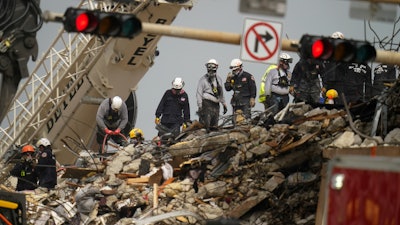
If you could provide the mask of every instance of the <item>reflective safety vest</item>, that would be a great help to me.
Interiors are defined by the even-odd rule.
[[[276,65],[270,65],[267,69],[262,77],[259,91],[259,97],[258,101],[261,103],[265,102],[266,101],[265,90],[265,85],[268,73],[271,71],[269,70],[275,69],[279,66]]]

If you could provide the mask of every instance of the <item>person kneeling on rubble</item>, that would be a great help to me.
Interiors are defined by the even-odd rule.
[[[97,139],[96,137],[97,142],[100,146],[99,151],[102,152],[103,145],[105,136],[107,135],[107,138],[111,138],[114,142],[120,145],[124,146],[127,144],[124,139],[124,134],[121,133],[127,125],[128,121],[128,112],[126,104],[122,100],[118,95],[114,97],[103,100],[98,109],[96,117],[97,125]]]

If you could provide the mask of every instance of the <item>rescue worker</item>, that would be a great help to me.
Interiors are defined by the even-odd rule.
[[[39,186],[46,189],[44,190],[46,191],[52,189],[57,185],[57,167],[56,169],[57,163],[55,157],[53,154],[51,145],[50,141],[46,138],[42,138],[37,141],[36,145],[39,150],[38,157],[38,162],[36,168],[35,166],[35,171],[38,177],[39,181]]]
[[[234,91],[231,100],[231,104],[233,108],[233,111],[235,115],[240,111],[243,113],[246,119],[251,119],[251,110],[255,105],[255,99],[257,92],[257,88],[255,82],[254,76],[247,72],[243,70],[243,63],[240,59],[235,58],[231,62],[229,67],[232,71],[228,73],[226,80],[224,84],[226,91]]]
[[[13,169],[10,172],[11,175],[17,177],[18,179],[16,189],[16,191],[33,190],[37,188],[38,186],[37,181],[38,183],[38,177],[34,170],[36,164],[36,160],[34,156],[35,151],[33,146],[31,145],[26,145],[22,147],[21,152],[21,161],[17,162]]]
[[[346,98],[346,102],[353,105],[356,104],[368,101],[372,96],[372,88],[371,69],[369,65],[365,63],[348,63],[346,68],[347,68],[344,78],[346,78],[342,81],[343,85],[343,92]]]
[[[122,135],[126,135],[122,133],[127,125],[128,121],[128,113],[127,106],[123,100],[119,96],[115,96],[112,98],[107,98],[103,100],[99,107],[97,111],[96,117],[97,127],[97,137],[96,139],[98,144],[100,145],[99,152],[102,152],[103,144],[106,134],[108,135],[107,138],[111,138],[114,142],[120,145],[124,146],[127,144]]]
[[[184,130],[190,122],[190,111],[189,100],[188,95],[183,88],[185,83],[181,77],[176,77],[172,82],[172,88],[165,91],[165,92],[156,110],[155,115],[155,121],[156,125],[160,126],[160,125],[164,128],[159,130],[158,136],[162,136],[164,134],[169,132],[176,136],[180,133],[180,127],[182,126]]]
[[[259,96],[259,102],[263,104],[264,106],[264,110],[265,110],[269,107],[266,100],[265,89],[265,85],[268,73],[273,69],[275,69],[279,66],[274,64],[272,65],[270,65],[266,70],[263,76],[262,77],[260,85]]]
[[[282,53],[279,58],[279,63],[277,68],[271,69],[267,75],[267,78],[265,84],[265,94],[267,103],[272,109],[272,113],[275,114],[284,108],[289,102],[289,88],[291,76],[290,70],[290,64],[293,60],[291,56],[286,53]]]
[[[326,90],[335,89],[337,92],[339,97],[335,100],[335,104],[343,104],[341,98],[341,96],[343,92],[343,85],[342,80],[346,79],[344,78],[346,71],[346,63],[333,61],[327,61],[323,63],[322,74],[321,72],[322,77],[323,85],[326,89]],[[332,38],[339,39],[344,39],[344,36],[342,32],[336,31],[331,36]]]
[[[130,143],[134,145],[135,146],[139,144],[142,144],[144,140],[144,136],[143,131],[139,128],[133,128],[129,133]]]
[[[211,129],[215,129],[218,125],[219,114],[220,108],[220,102],[223,107],[223,114],[226,114],[227,110],[227,106],[225,100],[223,90],[221,84],[222,84],[222,80],[218,74],[217,76],[218,63],[215,59],[211,59],[205,64],[207,71],[207,73],[201,77],[198,83],[196,95],[197,102],[198,108],[199,122],[205,126],[207,130]]]
[[[301,58],[296,64],[294,68],[292,73],[292,77],[290,81],[290,91],[294,98],[294,102],[305,102],[309,104],[324,103],[322,100],[326,90],[322,86],[322,81],[320,75],[322,65],[315,60],[311,59]]]
[[[396,68],[394,65],[380,64],[375,67],[374,71],[373,90],[373,96],[380,95],[385,88],[384,82],[385,83],[390,83],[395,81],[396,79]]]

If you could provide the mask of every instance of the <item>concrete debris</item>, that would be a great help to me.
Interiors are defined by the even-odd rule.
[[[315,224],[322,167],[337,148],[366,148],[386,145],[395,146],[400,144],[400,128],[391,129],[386,136],[366,137],[359,134],[371,121],[355,121],[357,132],[349,127],[348,113],[342,110],[321,108],[314,108],[306,104],[294,104],[279,115],[279,121],[272,122],[271,118],[266,118],[264,111],[253,115],[253,122],[238,126],[229,125],[208,133],[205,129],[189,128],[176,139],[169,143],[147,141],[136,146],[130,145],[110,156],[97,156],[96,152],[83,151],[75,166],[67,167],[60,176],[56,189],[40,194],[26,192],[29,224],[156,224],[248,224],[255,225],[278,224]],[[8,182],[8,189],[13,189],[12,182]]]

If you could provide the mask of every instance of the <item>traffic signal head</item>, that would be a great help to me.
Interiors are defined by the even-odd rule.
[[[307,58],[318,59],[323,60],[343,62],[353,62],[364,63],[373,60],[376,56],[376,51],[374,47],[369,43],[365,41],[350,40],[344,39],[339,39],[328,37],[317,36],[309,35],[303,35],[300,41],[300,52],[302,57]]]
[[[75,8],[68,8],[65,13],[63,22],[65,30],[69,32],[77,32],[89,34],[100,35],[110,37],[114,37],[133,38],[137,34],[141,32],[142,28],[141,22],[135,15],[111,12],[105,12],[97,10],[91,10]]]

